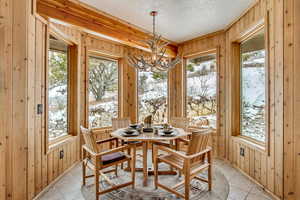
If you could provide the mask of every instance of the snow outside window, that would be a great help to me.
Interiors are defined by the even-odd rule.
[[[48,115],[48,137],[50,141],[66,135],[68,134],[68,97],[69,93],[68,88],[68,45],[52,36],[50,36],[50,42],[49,40],[50,47],[48,53]]]
[[[265,32],[261,31],[251,38],[240,44],[241,58],[241,135],[246,136],[261,142],[265,142],[265,128],[266,124],[265,120],[266,92],[266,86],[265,59],[265,44],[264,33]]]
[[[217,113],[217,71],[216,54],[211,54],[209,55],[201,56],[191,59],[187,59],[186,72],[186,87],[187,91],[186,100],[186,114],[190,121],[190,126],[201,126],[204,124],[209,126],[216,127]]]
[[[145,72],[139,71],[138,74],[138,112],[139,122],[143,122],[144,118],[149,115],[151,115],[154,117],[152,119],[155,124],[167,123],[168,119],[168,108],[167,104],[168,88],[168,72]]]
[[[118,62],[114,60],[110,60],[101,57],[91,56],[89,58],[89,128],[95,128],[108,127],[112,126],[112,118],[118,117]]]

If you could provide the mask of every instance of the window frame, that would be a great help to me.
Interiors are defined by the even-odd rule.
[[[121,114],[121,89],[121,62],[122,62],[120,57],[110,55],[102,53],[96,50],[93,50],[89,49],[88,51],[87,49],[86,60],[86,105],[86,125],[93,130],[108,130],[112,129],[112,126],[102,127],[89,127],[90,122],[89,121],[89,76],[89,58],[93,56],[96,57],[103,58],[101,59],[109,60],[117,62],[118,74],[118,89],[117,96],[118,94],[117,101],[117,117],[119,118]]]
[[[75,118],[71,117],[73,114],[71,113],[77,112],[78,101],[76,97],[75,93],[77,93],[78,85],[77,81],[78,59],[78,51],[79,47],[77,42],[71,38],[66,37],[66,35],[61,32],[53,26],[47,25],[45,28],[45,70],[44,75],[45,81],[45,104],[44,108],[45,118],[45,154],[49,153],[53,149],[57,146],[71,139],[78,134],[78,130],[77,126],[78,122]],[[49,120],[49,61],[50,39],[50,35],[62,41],[68,45],[68,81],[67,89],[68,87],[67,102],[67,124],[68,122],[67,128],[68,130],[66,135],[58,137],[50,141],[49,138],[49,130],[48,126]]]
[[[166,104],[167,102],[167,123],[169,123],[170,117],[170,81],[171,81],[170,79],[171,75],[170,71],[171,70],[167,71],[167,96],[166,100],[167,98]],[[138,86],[139,82],[139,71],[140,70],[136,69],[136,111],[137,115],[136,113],[137,118],[136,119],[137,123],[144,123],[139,121],[139,94],[138,90],[139,90]]]
[[[270,71],[269,60],[269,31],[268,14],[266,17],[250,28],[246,31],[237,39],[231,42],[231,55],[232,64],[235,70],[234,71],[235,75],[230,78],[235,79],[236,86],[232,86],[237,91],[238,95],[233,96],[233,101],[235,102],[234,111],[232,118],[234,122],[238,122],[236,124],[232,124],[233,130],[231,135],[242,140],[244,142],[257,147],[262,150],[267,152],[268,156],[270,153],[270,118],[270,82],[269,75]],[[241,61],[241,53],[240,48],[241,44],[256,35],[260,30],[264,30],[265,44],[265,125],[265,141],[263,142],[256,139],[248,136],[242,135],[241,130],[241,125],[242,121],[241,116],[241,106],[242,98],[241,91],[242,93],[241,83],[242,85],[241,72],[242,68]]]
[[[186,118],[187,116],[187,86],[187,73],[186,68],[187,64],[187,60],[203,56],[212,55],[210,54],[215,54],[216,58],[216,82],[217,80],[216,87],[217,104],[216,123],[216,129],[218,132],[220,125],[220,68],[219,70],[220,64],[220,48],[218,45],[218,47],[204,51],[200,51],[191,55],[187,55],[183,56],[183,82],[183,113]],[[189,128],[198,128],[196,127],[189,125]]]

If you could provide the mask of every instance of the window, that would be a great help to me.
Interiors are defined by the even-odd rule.
[[[191,59],[187,59],[186,70],[186,87],[187,91],[186,100],[186,114],[190,121],[190,126],[200,126],[204,124],[208,124],[209,126],[216,127],[217,113],[217,71],[216,54],[208,54],[210,55],[201,56]]]
[[[154,124],[166,123],[168,119],[168,108],[167,104],[168,84],[167,82],[168,78],[168,72],[144,72],[140,71],[138,74],[138,105],[139,113],[138,111],[139,122],[143,122],[144,118],[149,115],[153,116],[152,120]]]
[[[69,85],[69,53],[68,55],[69,48],[67,44],[51,35],[50,35],[48,55],[49,60],[48,61],[48,135],[49,141],[53,141],[53,140],[63,136],[68,135],[68,107]]]
[[[264,31],[262,30],[250,38],[240,44],[241,64],[241,128],[241,135],[246,136],[259,141],[265,142],[265,125],[266,127],[265,118],[266,94],[266,80],[265,55],[265,44]]]
[[[112,60],[96,56],[90,56],[89,59],[89,127],[94,128],[108,127],[112,126],[112,118],[118,117],[118,63],[116,60]]]

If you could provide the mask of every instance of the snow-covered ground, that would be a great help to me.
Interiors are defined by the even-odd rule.
[[[248,67],[242,69],[242,87],[243,85],[242,94],[242,125],[241,130],[243,135],[256,139],[260,141],[265,141],[265,75],[263,67]]]
[[[260,141],[265,140],[265,76],[262,58],[258,57],[244,62],[246,67],[242,68],[242,122],[242,134],[256,139]],[[215,68],[209,68],[213,63],[210,61],[194,67],[196,68],[192,71],[187,73],[187,115],[190,119],[192,125],[200,124],[201,121],[208,120],[210,126],[216,127],[216,113],[217,107],[216,103],[217,75]],[[139,121],[143,121],[146,116],[152,114],[154,117],[154,123],[162,123],[167,121],[167,102],[168,86],[166,77],[155,78],[148,72],[140,72],[138,85],[143,88],[138,88]],[[65,85],[52,88],[49,92],[49,127],[50,139],[60,135],[67,134],[67,87]],[[89,117],[90,123],[90,127],[98,127],[111,126],[111,118],[117,117],[117,97],[117,92],[107,92],[101,101],[96,101],[90,93]],[[206,67],[205,73],[194,73]],[[142,78],[144,78],[144,82],[141,82]]]

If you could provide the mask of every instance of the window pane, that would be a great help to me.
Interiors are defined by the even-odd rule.
[[[149,115],[153,115],[153,123],[157,124],[162,123],[166,123],[168,119],[167,118],[167,102],[168,86],[167,82],[168,72],[144,72],[140,71],[138,74],[138,98],[139,102],[138,103],[139,109],[138,114],[139,118],[139,122],[143,122],[144,118]]]
[[[89,59],[89,124],[91,128],[100,127],[107,127],[112,126],[112,118],[118,117],[118,65],[117,61],[109,60],[103,58],[91,56]]]
[[[242,95],[241,100],[241,134],[263,142],[265,141],[265,75],[265,49],[264,32],[261,32],[256,35],[250,39],[241,44],[241,85],[242,83],[241,91]]]
[[[202,56],[192,59],[187,60],[186,72],[187,90],[187,94],[186,107],[187,117],[191,120],[190,125],[195,126],[200,126],[204,123],[216,128],[217,97],[217,72],[216,57],[214,53],[210,55]]]
[[[50,48],[48,53],[49,57],[48,78],[48,104],[49,108],[48,119],[48,125],[49,141],[68,134],[68,46],[64,43],[51,36],[50,39]]]

